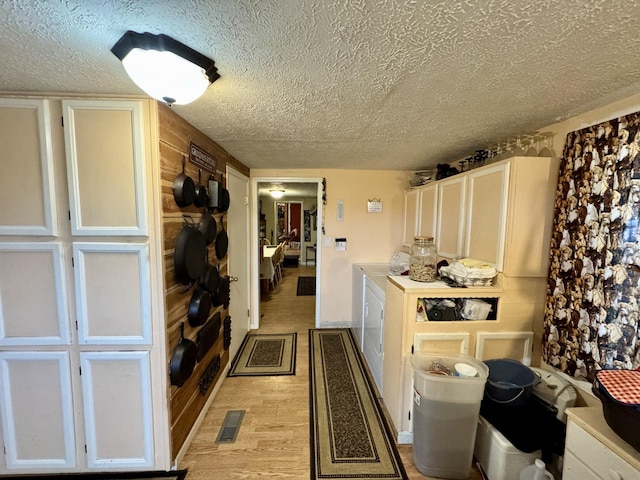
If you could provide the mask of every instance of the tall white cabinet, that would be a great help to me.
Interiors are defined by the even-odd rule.
[[[165,352],[163,327],[164,307],[160,274],[155,270],[162,260],[155,219],[158,208],[156,185],[150,182],[157,147],[150,124],[155,103],[144,101],[0,98],[0,144],[8,147],[0,163],[0,200],[4,206],[0,215],[0,423],[3,454],[0,458],[0,474],[120,470],[169,469]]]

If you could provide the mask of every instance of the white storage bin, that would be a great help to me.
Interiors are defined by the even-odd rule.
[[[527,466],[534,463],[535,459],[541,458],[541,450],[530,453],[526,453],[519,450],[510,443],[502,433],[501,433],[489,422],[480,415],[478,422],[475,444],[474,453],[475,458],[481,465],[489,480],[515,480],[519,478],[520,471]]]

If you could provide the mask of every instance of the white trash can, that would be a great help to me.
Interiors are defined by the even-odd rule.
[[[414,353],[411,358],[414,376],[413,429],[413,457],[416,468],[424,475],[446,479],[468,479],[470,474],[480,407],[488,374],[488,368],[484,363],[468,355],[419,353]],[[468,376],[474,369],[478,372],[476,376]]]

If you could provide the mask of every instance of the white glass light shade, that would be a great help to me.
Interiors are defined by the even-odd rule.
[[[192,102],[203,94],[210,84],[209,80],[204,69],[197,65],[169,51],[145,50],[138,48],[133,48],[122,60],[123,66],[130,77],[142,90],[155,99],[169,103],[182,105]]]
[[[270,190],[270,193],[273,198],[279,199],[283,197],[284,195],[284,190]]]

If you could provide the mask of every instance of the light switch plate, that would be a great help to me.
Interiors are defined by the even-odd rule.
[[[344,201],[342,200],[338,200],[337,203],[337,221],[341,223],[344,219]]]

